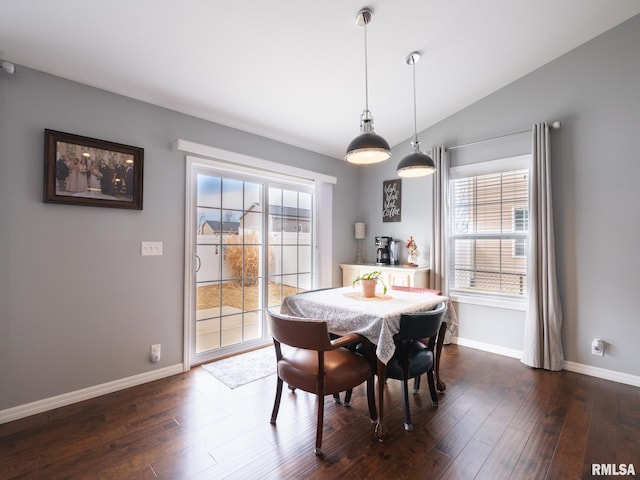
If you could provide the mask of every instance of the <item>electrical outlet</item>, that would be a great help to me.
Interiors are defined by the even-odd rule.
[[[161,355],[161,344],[153,344],[155,345],[151,345],[150,352],[150,361],[155,363],[160,361]]]
[[[594,339],[592,342],[591,348],[591,352],[593,355],[604,356],[604,344],[602,340],[598,339]]]

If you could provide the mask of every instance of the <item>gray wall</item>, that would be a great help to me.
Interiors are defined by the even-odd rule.
[[[0,74],[0,265],[0,410],[181,363],[183,340],[183,301],[185,154],[172,150],[171,143],[180,138],[335,176],[339,179],[334,189],[334,284],[340,284],[339,262],[350,260],[354,256],[353,223],[356,219],[357,169],[344,162],[38,72],[17,66],[15,75]],[[48,128],[145,148],[143,211],[49,204],[42,203],[44,129]],[[140,257],[141,240],[164,241],[163,257]],[[162,343],[162,361],[156,365],[148,361],[149,345]]]
[[[408,140],[395,148],[392,161],[377,167],[350,167],[343,162],[27,69],[18,67],[15,76],[0,75],[0,363],[0,410],[182,362],[184,179],[184,154],[170,150],[173,140],[181,138],[335,176],[339,179],[334,191],[334,284],[340,284],[338,263],[352,261],[357,247],[353,239],[353,221],[367,221],[367,238],[364,244],[367,260],[374,261],[373,235],[416,236],[423,262],[428,258],[431,218],[431,180],[423,179],[403,180],[402,223],[381,223],[381,181],[395,178],[395,165],[409,150]],[[635,299],[640,260],[635,243],[640,230],[636,207],[638,200],[637,134],[640,129],[640,17],[636,17],[420,134],[424,145],[454,145],[530,127],[533,122],[561,120],[564,127],[553,135],[553,187],[559,280],[564,311],[564,346],[568,361],[640,376],[640,353],[636,345],[640,330]],[[132,211],[42,203],[43,130],[47,128],[145,147],[144,211]],[[461,307],[460,335],[481,342],[521,349],[521,312]],[[140,240],[164,241],[163,257],[139,257]],[[589,343],[596,336],[607,341],[605,358],[590,356]],[[148,348],[151,343],[163,344],[163,359],[158,365],[147,362]]]
[[[451,146],[526,129],[536,122],[562,120],[562,129],[552,133],[552,166],[557,264],[564,319],[563,330],[565,357],[568,361],[637,376],[640,372],[640,351],[637,347],[640,325],[636,295],[640,270],[637,239],[640,234],[640,216],[636,210],[640,201],[638,147],[640,119],[640,15],[624,23],[419,134],[424,146],[444,144]],[[382,224],[380,203],[381,181],[393,177],[395,166],[409,151],[409,140],[395,148],[392,162],[368,171],[363,175],[359,208],[371,231],[400,237],[417,236],[422,251],[427,251],[431,228],[431,181],[425,179],[403,180],[403,222],[396,224]],[[523,312],[460,305],[460,336],[471,340],[521,350]],[[596,337],[605,340],[605,357],[597,357],[590,354],[590,341]],[[482,149],[501,148],[503,142],[493,142]]]

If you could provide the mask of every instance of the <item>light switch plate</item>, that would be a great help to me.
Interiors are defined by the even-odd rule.
[[[141,256],[160,256],[164,253],[162,251],[163,249],[163,242],[159,242],[141,241]]]

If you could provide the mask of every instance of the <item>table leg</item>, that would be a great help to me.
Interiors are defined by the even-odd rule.
[[[378,392],[378,417],[375,429],[375,433],[376,437],[380,442],[384,441],[385,433],[383,423],[384,401],[384,394],[386,375],[386,365],[381,360],[377,359]]]
[[[440,378],[439,369],[440,365],[441,353],[444,342],[445,335],[447,330],[447,324],[444,322],[442,322],[438,335],[436,346],[436,363],[435,368],[436,380],[436,384],[437,390],[442,392],[446,390],[446,385]]]

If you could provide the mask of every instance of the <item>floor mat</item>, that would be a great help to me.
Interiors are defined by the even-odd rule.
[[[276,373],[276,361],[274,347],[270,346],[256,350],[202,365],[202,368],[227,386],[232,389]]]

